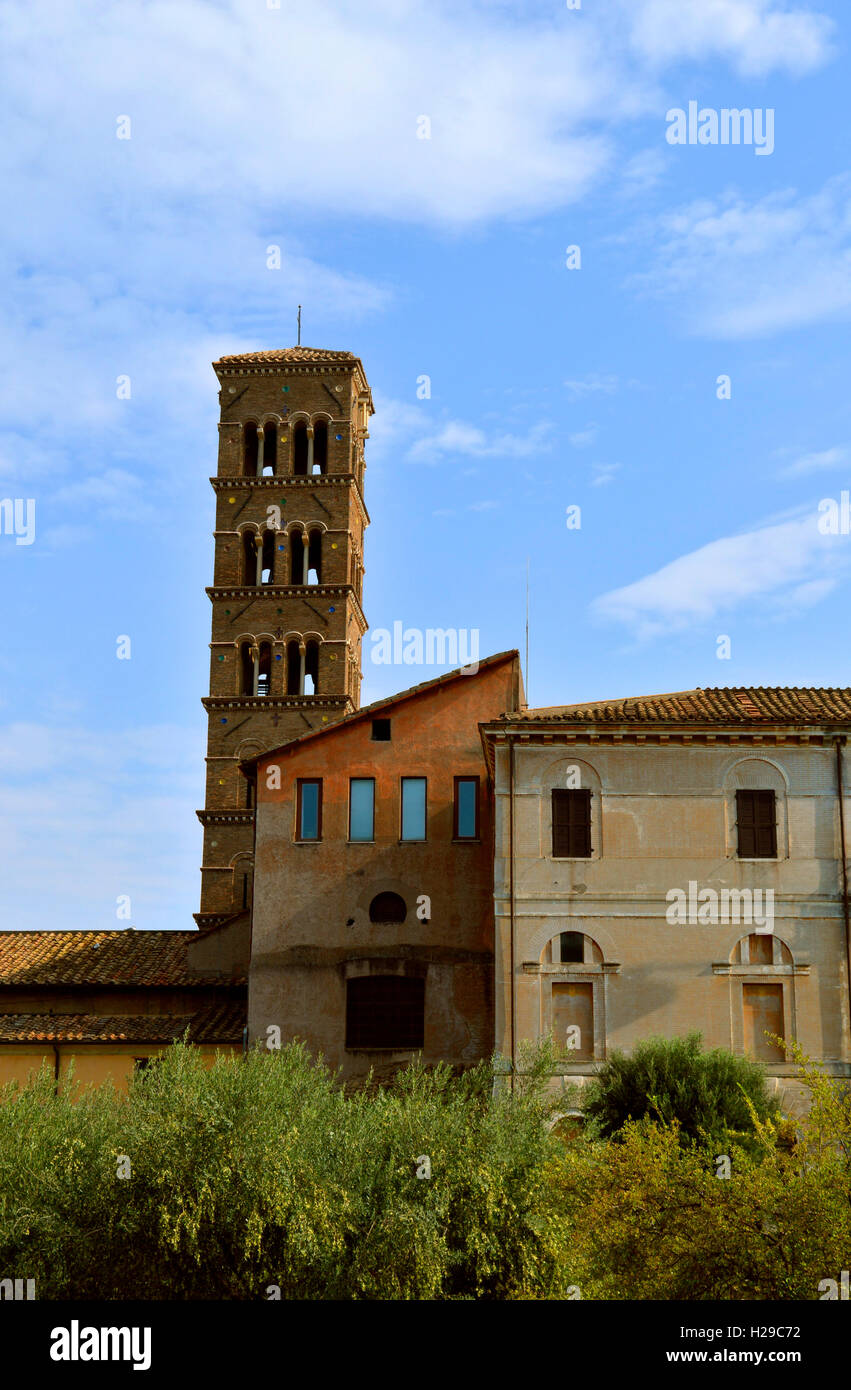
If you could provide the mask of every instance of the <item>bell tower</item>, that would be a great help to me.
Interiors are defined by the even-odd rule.
[[[370,521],[363,502],[364,446],[373,405],[362,363],[353,353],[297,347],[226,356],[213,364],[220,386],[218,475],[210,480],[216,496],[214,584],[207,590],[212,606],[210,693],[203,701],[208,717],[206,805],[198,814],[204,829],[200,927],[211,927],[250,909],[253,872],[253,787],[239,771],[240,762],[344,717],[360,706],[361,642],[367,626],[362,609],[364,531]]]

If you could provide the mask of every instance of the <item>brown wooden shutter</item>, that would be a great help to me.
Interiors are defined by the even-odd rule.
[[[748,790],[737,790],[738,856],[743,858],[776,857],[776,820],[775,793],[771,790]]]
[[[552,821],[553,857],[591,857],[591,789],[558,789],[552,791]]]

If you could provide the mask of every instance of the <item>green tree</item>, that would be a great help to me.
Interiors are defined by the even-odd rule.
[[[627,1122],[649,1116],[669,1125],[676,1121],[681,1142],[728,1143],[733,1135],[753,1134],[753,1114],[763,1121],[777,1112],[776,1104],[768,1097],[762,1065],[721,1048],[703,1051],[701,1035],[696,1032],[680,1038],[650,1038],[637,1045],[631,1055],[616,1050],[602,1065],[589,1090],[585,1110],[600,1137],[619,1138]]]

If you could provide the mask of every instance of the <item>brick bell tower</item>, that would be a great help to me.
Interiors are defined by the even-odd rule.
[[[223,357],[213,364],[220,384],[219,471],[211,481],[216,497],[214,585],[207,590],[212,606],[210,694],[203,701],[208,717],[206,805],[197,813],[204,828],[201,910],[194,916],[200,928],[215,926],[250,909],[253,872],[253,787],[239,771],[239,762],[345,717],[360,706],[361,644],[367,625],[362,609],[364,531],[370,521],[363,502],[364,446],[373,405],[362,363],[352,352],[297,347]]]

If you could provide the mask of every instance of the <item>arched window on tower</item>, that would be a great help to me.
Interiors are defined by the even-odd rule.
[[[312,470],[313,474],[324,475],[327,471],[328,428],[326,421],[318,421],[314,427]]]
[[[314,639],[306,644],[305,681],[303,693],[309,695],[318,693],[319,644]]]
[[[277,425],[273,422],[267,422],[264,428],[264,442],[262,476],[274,476],[277,470]]]
[[[308,471],[308,445],[307,426],[305,421],[301,420],[296,422],[293,431],[293,471],[295,476],[306,476]]]
[[[302,693],[301,678],[301,657],[299,644],[296,640],[292,640],[287,643],[286,652],[286,694],[291,695],[298,695]]]
[[[252,642],[245,641],[240,646],[240,693],[244,695],[254,695],[254,651]]]
[[[247,422],[244,427],[243,434],[243,475],[247,477],[254,477],[257,473],[258,451],[258,433],[256,424],[252,422]]]
[[[237,911],[251,906],[252,900],[253,876],[253,862],[250,855],[240,855],[231,863],[232,877],[232,907]]]
[[[305,548],[303,544],[301,529],[292,529],[289,534],[290,558],[290,584],[297,585],[304,583],[303,573],[305,562]]]
[[[257,685],[256,693],[260,696],[266,696],[270,694],[272,657],[271,644],[267,642],[262,642],[259,647]]]
[[[243,585],[248,586],[255,585],[257,581],[257,534],[252,531],[244,531],[242,539],[243,567]]]
[[[321,557],[322,533],[318,530],[314,530],[309,533],[309,541],[307,559],[307,573],[306,582],[310,584],[321,584]]]
[[[273,530],[266,530],[263,536],[261,574],[261,584],[273,584],[275,579],[276,534]]]
[[[318,657],[319,643],[312,639],[303,644],[292,638],[287,644],[286,655],[286,691],[288,695],[311,695],[317,693],[318,685]]]

